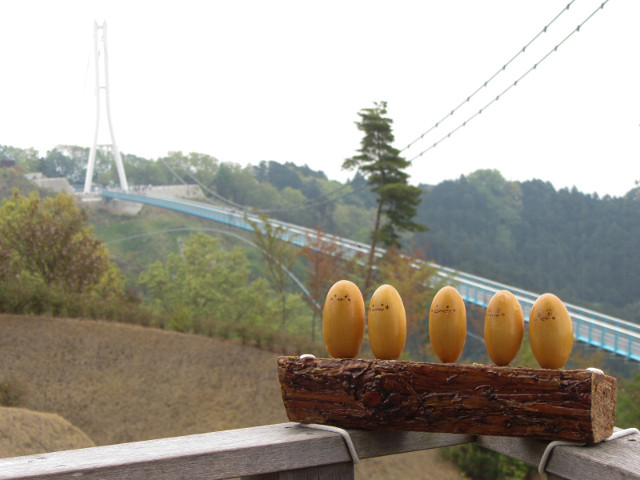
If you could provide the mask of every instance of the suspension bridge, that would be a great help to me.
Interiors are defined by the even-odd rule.
[[[574,336],[577,340],[598,348],[620,355],[628,359],[640,362],[640,325],[577,306],[565,303],[573,323]],[[116,199],[150,205],[204,218],[233,227],[253,232],[252,223],[259,226],[264,224],[259,216],[239,209],[207,204],[201,202],[113,190],[102,190],[101,195],[107,199]],[[509,290],[516,296],[522,307],[527,323],[531,308],[539,294],[496,282],[429,262],[426,266],[435,268],[436,274],[456,287],[466,302],[485,308],[494,294],[500,290]],[[269,223],[284,230],[283,239],[299,247],[310,245],[314,239],[319,240],[318,231],[269,218]],[[347,255],[352,255],[368,253],[369,249],[368,245],[338,236],[322,233],[322,240],[341,247]],[[377,255],[381,255],[385,252],[380,248]]]

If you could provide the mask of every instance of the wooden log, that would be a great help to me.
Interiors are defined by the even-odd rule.
[[[592,443],[601,441],[611,435],[614,427],[617,383],[614,377],[586,370],[555,370],[469,365],[359,359],[334,359],[278,357],[278,368],[284,405],[289,419],[296,422],[326,424],[340,427],[376,430],[398,430],[523,437],[547,440],[564,440]]]

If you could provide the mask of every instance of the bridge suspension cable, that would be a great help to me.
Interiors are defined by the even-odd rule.
[[[462,128],[496,102],[523,79],[532,72],[553,53],[558,51],[559,48],[585,25],[598,11],[602,10],[609,0],[604,0],[596,9],[575,28],[550,50],[514,81],[477,111],[468,117],[461,123],[424,150],[410,158],[409,161],[415,160],[434,148]],[[443,121],[451,116],[485,86],[489,82],[486,82],[454,109],[429,129],[406,146],[402,151],[406,150],[440,125]],[[569,9],[572,2],[563,9],[563,12]],[[505,66],[505,67],[516,58],[514,56]],[[492,80],[502,69],[491,77]],[[550,23],[542,30],[545,32]],[[554,19],[551,23],[560,16],[561,12]],[[519,53],[524,52],[525,47]]]
[[[518,58],[521,54],[525,53],[526,49],[543,34],[547,32],[549,28],[564,12],[568,11],[575,0],[571,0],[567,5],[528,42],[514,55],[506,62],[491,76],[455,107],[428,129],[419,136],[405,146],[401,151],[402,152],[408,149],[423,138],[432,131],[437,128],[446,120],[451,117],[463,106],[467,103],[482,90],[487,87],[489,83],[493,81],[498,75],[506,70],[508,66]]]
[[[472,120],[481,114],[489,107],[498,101],[504,95],[528,75],[532,72],[553,53],[584,26],[598,11],[602,10],[609,0],[604,0],[604,2],[600,5],[575,28],[558,43],[512,83],[503,90],[491,100],[478,110],[467,118],[461,123],[421,152],[409,159],[410,163],[420,157],[435,147],[465,126]]]

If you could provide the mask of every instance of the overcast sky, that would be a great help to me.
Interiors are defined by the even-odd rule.
[[[0,0],[0,144],[24,148],[35,147],[43,155],[60,143],[91,147],[95,122],[93,23],[107,21],[112,122],[120,151],[156,160],[171,151],[206,153],[244,166],[266,160],[294,163],[325,171],[330,178],[344,181],[353,175],[340,169],[344,159],[355,154],[363,134],[355,126],[359,110],[385,99],[392,119],[397,148],[403,149],[478,89],[540,32],[539,38],[464,105],[402,155],[411,160],[478,111],[546,55],[602,4],[603,0],[523,0],[269,1],[136,1]],[[497,169],[509,180],[543,179],[558,188],[575,186],[584,192],[622,196],[640,180],[640,27],[640,0],[608,0],[583,26],[502,97],[436,147],[412,161],[411,182],[433,184],[484,168]],[[99,143],[110,142],[104,108]],[[562,11],[545,33],[541,31]]]

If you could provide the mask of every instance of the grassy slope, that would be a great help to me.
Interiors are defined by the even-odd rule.
[[[101,445],[284,422],[288,421],[281,400],[276,365],[277,354],[239,345],[235,342],[115,323],[82,320],[0,315],[0,379],[10,377],[19,381],[27,391],[24,408],[58,414],[86,433],[97,445]],[[448,479],[461,478],[456,468],[440,460],[436,450],[362,461],[357,467],[358,478],[428,478]]]
[[[6,457],[26,455],[36,452],[84,448],[94,446],[94,444],[86,434],[58,415],[44,412],[35,412],[24,408],[0,407],[0,457]]]

